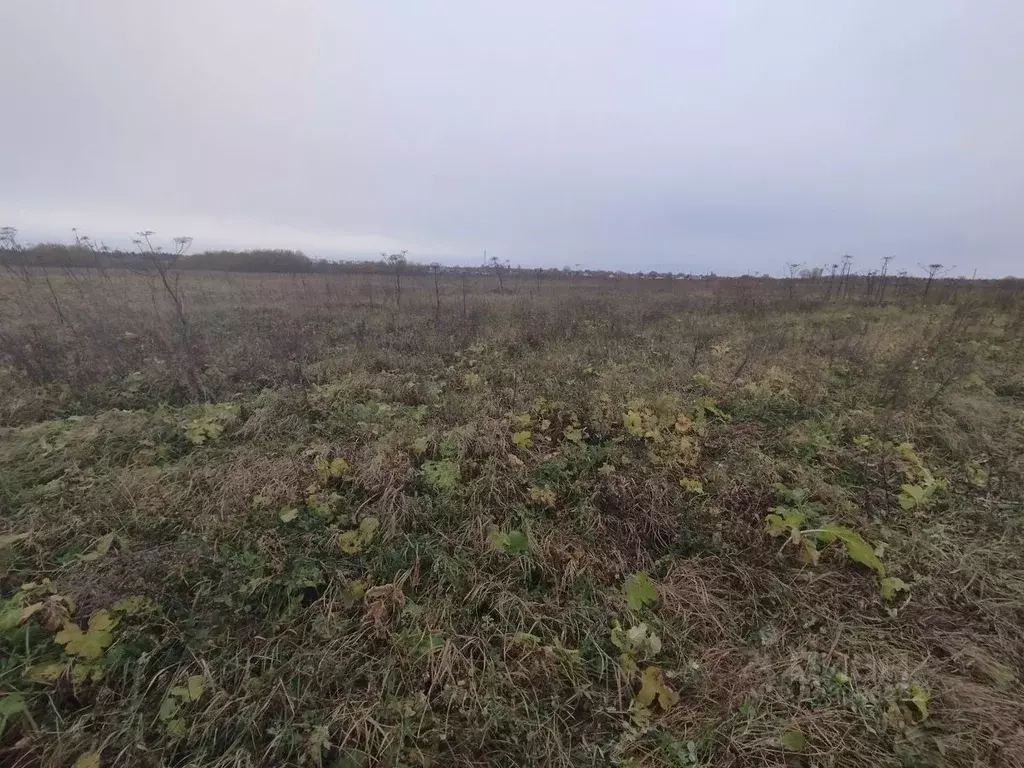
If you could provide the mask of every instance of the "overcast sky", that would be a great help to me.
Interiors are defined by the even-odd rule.
[[[193,235],[197,248],[287,246],[324,256],[362,256],[405,247],[413,258],[475,264],[485,249],[516,264],[605,268],[781,272],[784,261],[829,264],[848,251],[861,271],[876,267],[882,256],[896,255],[892,268],[916,271],[918,261],[957,264],[957,273],[1024,274],[1024,6],[1020,0],[501,0],[287,0],[1,0],[0,13],[0,225],[18,226],[25,241],[70,239],[72,226],[112,243],[143,227],[164,236]]]

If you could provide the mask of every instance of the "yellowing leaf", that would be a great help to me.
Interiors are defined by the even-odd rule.
[[[926,489],[919,485],[905,484],[900,487],[902,492],[916,501],[919,501],[925,497]]]
[[[54,682],[62,676],[67,668],[66,664],[52,662],[50,663],[43,663],[34,665],[28,668],[25,673],[25,677],[32,682]]]
[[[55,635],[55,642],[64,646],[65,653],[89,660],[94,660],[101,657],[104,649],[113,642],[112,629],[115,624],[108,611],[102,610],[90,617],[88,629],[85,633],[78,625],[72,622],[65,622],[64,629]]]
[[[525,449],[531,448],[533,444],[531,432],[526,430],[513,433],[512,441],[518,448]]]
[[[488,535],[488,542],[495,550],[505,550],[508,542],[508,536],[499,529],[493,528]]]
[[[538,504],[552,508],[556,506],[557,500],[556,494],[551,490],[547,488],[531,487],[529,490],[529,494],[532,501]]]
[[[910,511],[922,505],[926,494],[926,489],[919,485],[905,484],[901,486],[901,492],[897,498],[901,508],[905,511]]]
[[[100,610],[95,613],[89,618],[88,623],[89,632],[99,632],[111,629],[115,626],[116,622],[107,610]]]
[[[848,555],[852,560],[872,568],[881,576],[885,576],[885,568],[873,550],[859,534],[847,528],[839,526],[829,526],[814,532],[817,538],[827,543],[838,539],[843,542]]]
[[[103,679],[105,673],[103,667],[82,661],[79,661],[69,666],[71,677],[75,685],[81,685],[88,681],[97,682]]]
[[[629,609],[634,611],[639,610],[646,605],[656,602],[658,598],[658,591],[650,581],[648,576],[644,571],[630,575],[623,584],[623,589]]]
[[[91,552],[79,556],[79,560],[85,562],[89,562],[97,560],[107,554],[113,542],[114,536],[112,532],[99,539]]]
[[[141,595],[134,595],[123,599],[119,601],[112,606],[112,611],[116,613],[131,615],[144,615],[154,613],[160,610],[160,606],[151,600]]]
[[[819,563],[820,554],[815,545],[810,539],[803,538],[799,538],[798,542],[800,547],[799,554],[800,560],[807,565],[815,566]],[[794,532],[794,536],[799,536],[798,532]]]
[[[642,415],[635,410],[631,410],[626,412],[623,417],[623,423],[626,430],[630,435],[636,436],[640,436],[644,435]]]
[[[349,472],[350,466],[346,460],[342,458],[335,458],[330,462],[329,469],[329,473],[331,477],[338,478],[343,476]]]
[[[623,656],[629,659],[634,667],[636,660],[650,660],[659,653],[662,647],[661,639],[657,634],[650,632],[646,623],[642,622],[625,630],[616,620],[612,625],[611,636],[612,644],[623,652]]]
[[[351,530],[339,534],[338,539],[340,549],[346,554],[354,555],[362,552],[362,541],[360,536],[358,530]]]
[[[776,511],[767,515],[765,519],[768,525],[770,534],[776,536],[785,533],[794,534],[806,521],[806,516],[802,513],[794,509],[782,506],[773,508]]]
[[[564,431],[564,436],[567,441],[575,443],[582,443],[584,436],[583,430],[575,427],[567,427]]]
[[[288,523],[294,520],[298,517],[299,511],[297,508],[292,508],[281,511],[279,515],[280,522]]]
[[[187,687],[190,695],[191,701],[198,701],[204,693],[205,685],[203,676],[199,675],[193,675],[188,678]]]
[[[632,722],[638,729],[645,730],[650,726],[652,715],[651,710],[647,707],[641,706],[634,702],[630,709],[630,718]]]
[[[340,549],[347,554],[358,554],[371,541],[379,527],[379,519],[372,516],[366,516],[360,523],[357,529],[341,533],[338,538]]]
[[[347,584],[341,596],[342,603],[348,607],[350,607],[361,601],[366,592],[366,583],[361,580],[353,580]]]
[[[910,697],[906,700],[916,708],[920,716],[921,721],[927,719],[929,714],[928,709],[928,705],[930,701],[930,697],[929,693],[916,684],[910,687]]]
[[[205,689],[204,678],[200,675],[194,675],[189,677],[185,686],[178,686],[171,688],[170,695],[176,697],[184,702],[194,702],[200,699]]]
[[[76,624],[70,621],[65,624],[65,628],[55,635],[55,641],[59,644],[68,644],[81,638],[83,634],[81,628]]]
[[[541,637],[525,632],[517,632],[513,638],[513,642],[519,645],[526,646],[536,646],[540,644]]]
[[[649,666],[644,669],[641,679],[641,688],[634,700],[637,706],[650,708],[656,701],[663,711],[667,711],[679,701],[679,695],[665,684],[664,677],[661,669],[655,666]]]
[[[515,555],[523,555],[528,554],[532,551],[532,547],[527,536],[521,531],[517,530],[513,530],[506,534],[499,529],[495,528],[490,531],[488,535],[488,542],[494,549],[499,550]]]
[[[359,534],[365,544],[372,539],[379,527],[379,518],[372,516],[367,516],[362,519],[359,525]]]
[[[73,768],[100,768],[101,764],[101,755],[99,751],[93,751],[91,752],[85,753],[78,757],[74,764]]]
[[[679,480],[680,487],[685,491],[697,495],[703,495],[704,491],[702,483],[699,479],[693,478],[683,478]]]
[[[909,586],[901,579],[894,577],[881,578],[880,584],[882,597],[887,600],[893,598],[899,592],[909,590]]]
[[[21,609],[18,615],[18,623],[23,623],[29,619],[33,615],[46,605],[42,602],[36,602]]]
[[[360,579],[350,581],[346,588],[346,592],[354,598],[360,598],[366,593],[366,582]]]

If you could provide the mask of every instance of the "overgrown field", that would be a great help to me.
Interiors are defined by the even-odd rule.
[[[1024,766],[1024,297],[1005,286],[961,284],[878,294],[869,287],[761,280],[538,280],[525,276],[421,276],[397,288],[393,276],[158,275],[29,272],[4,276],[0,288],[0,760],[4,766],[859,766]]]

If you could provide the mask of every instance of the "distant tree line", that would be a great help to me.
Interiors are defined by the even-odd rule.
[[[133,240],[138,250],[113,249],[75,231],[75,244],[41,243],[29,246],[20,246],[15,228],[4,227],[0,229],[0,264],[10,268],[128,269],[138,271],[151,271],[154,265],[166,262],[176,270],[266,273],[384,273],[394,275],[399,286],[403,275],[436,275],[440,273],[484,272],[495,276],[500,284],[505,274],[548,279],[585,277],[641,277],[652,279],[695,277],[688,274],[652,271],[639,274],[620,271],[583,269],[579,266],[559,268],[532,268],[514,267],[506,260],[485,256],[480,266],[445,266],[438,263],[421,263],[409,258],[406,252],[381,254],[379,260],[333,260],[311,257],[301,251],[286,249],[214,250],[191,253],[176,247],[166,251],[148,239],[155,233],[142,231]],[[185,240],[191,245],[191,238],[173,238],[176,246]]]
[[[139,251],[91,247],[87,244],[42,243],[26,247],[20,247],[0,242],[0,254],[5,265],[12,266],[70,268],[148,269],[154,259],[151,250]],[[168,254],[167,259],[176,256],[174,267],[178,269],[212,271],[293,273],[317,271],[321,264],[299,251],[283,249],[257,249],[244,251],[221,250],[200,252],[192,254]]]
[[[579,265],[556,268],[524,268],[484,253],[484,261],[479,266],[446,266],[437,262],[424,263],[411,260],[406,253],[381,253],[378,260],[333,260],[311,257],[299,250],[283,249],[215,250],[189,253],[192,237],[175,237],[169,250],[156,244],[151,230],[139,231],[133,241],[137,250],[112,249],[73,229],[75,243],[40,243],[29,246],[20,245],[14,227],[0,227],[0,266],[8,268],[119,269],[146,272],[168,269],[213,272],[309,274],[390,274],[400,295],[402,276],[422,276],[449,273],[466,274],[483,273],[495,277],[503,293],[504,276],[541,280],[593,277],[661,280],[674,279],[715,279],[716,273],[701,275],[679,272],[630,272],[583,268]],[[906,270],[893,274],[888,269],[892,256],[883,257],[880,269],[857,273],[852,268],[853,257],[847,254],[835,263],[817,267],[795,262],[785,264],[784,276],[790,280],[828,283],[828,294],[844,295],[851,282],[864,283],[884,295],[886,284],[898,279],[902,283],[917,282]],[[948,275],[952,269],[940,264],[920,264],[926,292],[934,281]],[[744,274],[742,278],[772,278],[770,274]],[[1001,282],[1019,282],[1019,278],[1006,277]]]

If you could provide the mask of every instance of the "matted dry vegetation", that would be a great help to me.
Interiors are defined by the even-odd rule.
[[[1003,766],[1024,766],[1024,554],[1021,547],[1024,438],[1024,297],[1009,283],[890,286],[888,297],[858,278],[838,289],[827,281],[540,279],[508,272],[500,286],[487,274],[407,277],[399,304],[391,275],[183,274],[174,283],[184,314],[155,274],[67,271],[9,273],[0,284],[0,756],[3,765],[208,766]]]

